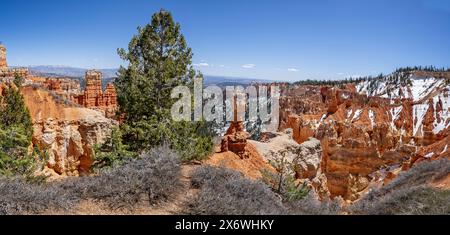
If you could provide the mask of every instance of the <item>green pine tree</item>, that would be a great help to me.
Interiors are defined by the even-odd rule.
[[[172,106],[176,101],[170,97],[171,92],[174,87],[181,85],[193,86],[193,79],[197,76],[203,76],[196,73],[192,65],[192,50],[188,47],[185,39],[180,30],[180,25],[174,21],[170,12],[162,10],[153,15],[150,23],[142,28],[138,27],[138,34],[131,39],[127,52],[124,48],[118,50],[119,56],[129,64],[126,68],[122,67],[119,71],[119,76],[115,83],[120,109],[120,113],[124,114],[124,123],[121,128],[123,144],[129,147],[129,150],[137,152],[149,149],[157,145],[168,144],[176,150],[180,151],[186,160],[206,157],[212,149],[212,133],[207,122],[174,122],[171,117],[170,110]]]
[[[4,96],[0,96],[0,175],[13,176],[19,175],[24,176],[29,176],[35,171],[35,162],[32,153],[29,153],[28,149],[31,144],[31,139],[33,134],[32,121],[28,108],[25,105],[24,99],[20,92],[20,87],[10,84],[8,88],[5,89]],[[15,79],[15,81],[19,81],[22,79]]]
[[[20,87],[18,88],[11,86],[5,90],[5,95],[2,99],[2,104],[0,107],[0,126],[3,130],[13,127],[23,129],[24,133],[23,133],[30,141],[33,133],[32,124],[32,120],[29,111],[24,102],[24,98],[20,92]]]

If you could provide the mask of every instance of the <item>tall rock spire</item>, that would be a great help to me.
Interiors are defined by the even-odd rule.
[[[6,52],[6,48],[0,41],[0,70],[5,70],[7,69]]]

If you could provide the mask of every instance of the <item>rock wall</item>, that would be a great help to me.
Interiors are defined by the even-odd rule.
[[[302,86],[292,85],[284,90],[280,102],[281,108],[280,112],[281,130],[292,128],[293,138],[297,143],[303,143],[313,137],[321,141],[322,152],[322,172],[326,175],[328,188],[332,196],[341,196],[350,200],[355,200],[366,189],[370,182],[376,179],[374,174],[385,169],[398,169],[403,165],[418,161],[446,156],[446,149],[450,127],[449,85],[445,78],[434,78],[430,76],[439,74],[428,74],[417,71],[405,77],[410,79],[407,85],[399,89],[394,76],[389,76],[378,81],[364,82],[357,84],[346,84],[339,87],[321,86]]]
[[[248,141],[253,145],[254,145],[258,152],[267,162],[279,158],[284,157],[291,167],[287,173],[299,180],[299,184],[306,183],[313,187],[319,197],[325,199],[331,196],[328,187],[327,178],[322,169],[323,158],[321,144],[319,140],[311,138],[299,145],[293,138],[291,131],[284,133],[280,133],[271,136],[273,137],[266,142],[254,141]]]
[[[111,119],[106,118],[101,112],[86,108],[72,107],[57,103],[47,90],[30,87],[23,87],[22,92],[26,103],[30,111],[33,121],[34,133],[32,143],[46,152],[48,156],[47,163],[47,169],[57,175],[66,175],[75,176],[88,174],[94,157],[94,145],[102,143],[109,134],[112,128],[117,122]]]
[[[57,120],[50,118],[44,121],[34,122],[34,132],[33,143],[46,151],[48,156],[47,163],[47,167],[53,170],[60,175],[66,175],[73,176],[86,175],[90,173],[90,167],[93,161],[94,154],[93,145],[103,142],[107,136],[113,124],[110,120],[98,117],[70,121],[64,120]]]

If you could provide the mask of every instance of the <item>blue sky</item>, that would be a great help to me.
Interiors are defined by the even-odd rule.
[[[9,64],[21,66],[32,65],[64,65],[88,68],[115,68],[123,63],[116,54],[116,48],[126,47],[137,27],[149,22],[152,14],[162,8],[172,12],[176,21],[181,24],[182,31],[194,53],[194,63],[204,74],[294,81],[308,78],[319,79],[335,79],[358,75],[374,75],[382,72],[387,73],[400,66],[421,65],[450,66],[450,1],[444,0],[320,0],[316,1],[286,0],[271,1],[265,0],[180,0],[176,1],[136,0],[79,0],[67,1],[45,0],[1,0],[0,39],[7,46]]]

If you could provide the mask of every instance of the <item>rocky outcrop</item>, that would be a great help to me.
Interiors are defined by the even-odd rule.
[[[2,80],[7,82],[12,79],[17,75],[22,76],[20,77],[26,78],[29,76],[29,72],[27,68],[9,68],[7,62],[7,57],[6,59],[7,54],[5,45],[0,44],[0,83]]]
[[[51,95],[46,90],[29,87],[23,87],[22,92],[33,120],[34,133],[33,136],[33,144],[45,152],[47,156],[47,168],[58,175],[66,175],[75,176],[88,174],[94,157],[94,146],[103,142],[110,133],[112,127],[118,123],[111,119],[106,118],[102,113],[91,109],[75,107],[71,107],[57,103]]]
[[[110,83],[108,83],[105,89],[104,96],[104,103],[106,107],[117,107],[117,94],[114,85]]]
[[[253,150],[251,145],[249,145],[247,139],[250,139],[250,135],[247,131],[246,133],[243,122],[238,120],[238,113],[237,115],[238,106],[246,104],[237,102],[237,97],[234,97],[233,104],[234,113],[233,114],[233,120],[230,125],[223,137],[221,143],[221,152],[225,152],[230,151],[242,158],[248,158],[254,155],[258,155]]]
[[[91,70],[86,72],[85,79],[85,87],[84,94],[78,97],[80,106],[81,105],[89,108],[103,106],[104,104],[102,90],[102,73],[99,71]]]
[[[112,127],[118,123],[108,117],[114,117],[117,108],[116,93],[113,84],[108,84],[104,93],[101,86],[101,73],[96,71],[87,71],[86,76],[86,89],[81,95],[79,82],[71,79],[57,78],[45,78],[29,76],[28,70],[19,68],[9,69],[6,62],[6,48],[0,44],[0,94],[2,94],[4,83],[10,83],[16,74],[26,79],[21,90],[32,118],[34,131],[32,140],[33,144],[45,153],[47,165],[47,170],[56,175],[66,175],[75,176],[88,174],[94,157],[94,146],[103,142],[110,133]],[[79,105],[86,107],[82,109]]]
[[[221,145],[221,152],[225,152],[229,151],[233,152],[242,158],[246,158],[248,154],[248,152],[246,148],[247,146],[247,139],[251,136],[244,129],[243,123],[241,122],[232,122],[229,127],[222,140]]]
[[[6,49],[1,43],[0,45],[0,70],[5,70],[9,67],[7,65],[6,54]]]
[[[106,117],[114,117],[117,109],[117,102],[116,100],[117,96],[115,88],[112,84],[107,84],[105,92],[103,92],[102,87],[102,72],[94,70],[90,70],[86,72],[85,78],[86,84],[84,92],[80,95],[76,97],[77,103],[82,106],[88,108],[95,109],[105,113]]]
[[[60,175],[64,175],[75,176],[89,174],[94,155],[93,147],[97,144],[102,143],[109,134],[110,130],[114,124],[111,120],[105,118],[97,115],[98,116],[86,116],[85,118],[77,120],[57,120],[49,118],[44,121],[39,121],[34,123],[34,132],[33,143],[43,150],[47,155],[47,167],[53,170]]]
[[[58,96],[59,96],[72,103],[80,106],[96,110],[105,114],[106,117],[111,118],[115,117],[118,106],[117,101],[117,94],[114,85],[108,82],[104,91],[102,89],[102,76],[101,72],[95,70],[91,70],[86,72],[85,88],[82,92],[79,80],[77,80],[66,78],[50,78],[32,77],[30,84],[34,86],[38,86],[49,91]]]
[[[436,142],[430,145],[421,148],[411,157],[410,161],[404,164],[403,169],[407,170],[414,165],[424,161],[431,161],[442,158],[446,158],[450,159],[450,136],[448,136],[444,139]]]
[[[299,145],[295,140],[294,142],[292,134],[289,130],[285,133],[280,133],[266,142],[252,141],[248,141],[253,145],[254,145],[261,156],[263,156],[266,161],[273,161],[282,158],[288,163],[288,173],[296,179],[307,183],[313,187],[318,195],[322,198],[327,198],[331,196],[327,185],[327,178],[325,174],[323,174],[322,167],[323,161],[321,144],[319,140],[311,138]]]
[[[80,84],[78,80],[71,79],[65,78],[45,78],[45,79],[42,83],[43,88],[47,89],[48,90],[56,92],[57,94],[65,96],[70,97],[77,95],[79,95],[81,92]]]
[[[258,152],[254,145],[248,139],[251,135],[245,131],[243,123],[238,121],[235,114],[234,120],[236,121],[231,122],[230,126],[222,139],[219,151],[204,162],[209,165],[226,167],[240,172],[249,178],[258,179],[262,178],[262,171],[266,170],[271,171],[275,171],[270,165]]]
[[[328,188],[332,196],[342,196],[347,199],[355,201],[375,178],[374,174],[379,171],[388,172],[382,175],[388,178],[395,177],[392,169],[398,169],[407,162],[421,161],[428,153],[428,158],[437,158],[443,154],[436,153],[443,151],[448,138],[450,128],[449,83],[444,78],[435,78],[430,75],[437,75],[417,72],[407,74],[395,74],[354,84],[347,84],[337,87],[325,86],[293,85],[283,90],[280,102],[281,107],[280,114],[281,125],[280,130],[292,128],[293,132],[293,139],[300,144],[305,142],[312,137],[320,140],[322,149],[322,172],[326,175]],[[430,154],[431,149],[434,155]]]

